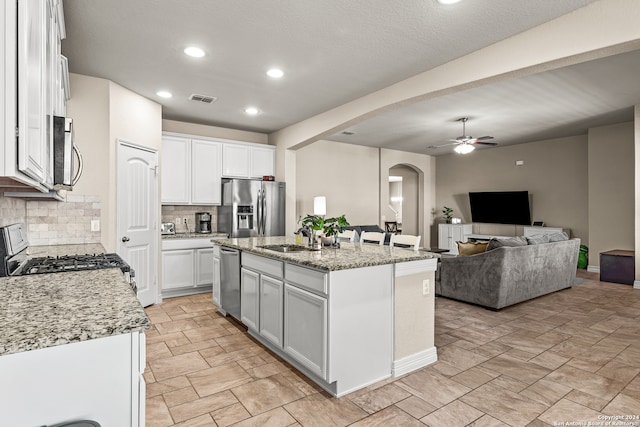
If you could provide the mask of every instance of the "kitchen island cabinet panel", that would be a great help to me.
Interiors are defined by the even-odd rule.
[[[261,275],[260,280],[259,313],[259,333],[278,347],[282,349],[283,343],[283,293],[284,285],[283,281],[265,275]]]
[[[284,297],[284,351],[319,377],[326,380],[327,378],[327,299],[286,283]]]
[[[251,330],[258,331],[259,307],[260,274],[251,270],[242,267],[241,272],[241,321]]]

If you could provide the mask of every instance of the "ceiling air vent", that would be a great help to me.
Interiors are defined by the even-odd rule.
[[[216,101],[217,98],[212,96],[208,96],[199,94],[191,94],[188,99],[194,101],[203,102],[201,103],[211,104]]]

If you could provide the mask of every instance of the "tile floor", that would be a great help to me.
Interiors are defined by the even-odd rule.
[[[439,361],[435,364],[398,378],[389,379],[339,399],[333,398],[249,337],[242,328],[217,312],[208,294],[169,299],[146,310],[154,325],[147,333],[147,426],[368,426],[552,426],[570,422],[605,423],[603,416],[640,416],[640,292],[630,286],[599,282],[596,275],[582,273],[583,282],[569,289],[495,312],[442,298],[436,298],[436,343]]]

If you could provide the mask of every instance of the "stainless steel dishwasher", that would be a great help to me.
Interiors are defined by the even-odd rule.
[[[224,247],[220,247],[220,304],[223,311],[237,319],[240,320],[240,251]]]

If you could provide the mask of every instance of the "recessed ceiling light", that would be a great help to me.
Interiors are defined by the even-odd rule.
[[[260,110],[258,108],[254,107],[248,107],[244,110],[246,114],[251,115],[255,115],[259,114]]]
[[[171,98],[173,94],[167,91],[159,91],[155,93],[157,94],[156,95],[161,97],[164,98]]]
[[[275,68],[271,68],[273,69],[269,69],[266,73],[269,77],[274,78],[279,78],[283,77],[284,73],[281,69]]]
[[[184,49],[184,53],[189,56],[199,58],[200,58],[206,55],[203,49],[193,46],[191,46]]]
[[[450,4],[454,4],[460,1],[461,0],[437,0],[440,4],[444,4],[446,5]]]

